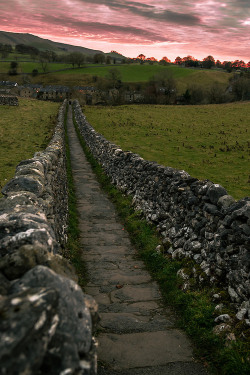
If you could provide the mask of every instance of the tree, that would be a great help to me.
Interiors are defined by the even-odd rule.
[[[143,64],[146,58],[147,57],[143,54],[140,54],[140,56],[139,54],[137,58],[140,62],[140,64]]]
[[[106,64],[111,64],[111,56],[108,55],[106,58]]]
[[[250,79],[245,77],[242,77],[238,76],[237,78],[236,76],[232,84],[232,90],[235,100],[249,100],[250,98]]]
[[[185,65],[185,67],[196,67],[200,65],[200,62],[192,56],[190,55],[188,55],[182,59],[182,63],[186,64]]]
[[[177,56],[174,62],[174,64],[181,65],[183,63],[183,59],[182,58],[178,56],[178,58]]]
[[[0,51],[2,58],[7,58],[12,51],[12,46],[8,44],[4,44],[0,43]]]
[[[148,61],[150,65],[153,65],[155,61],[156,63],[157,61],[157,59],[153,57],[150,57],[146,59],[147,63]]]
[[[146,100],[147,102],[152,104],[156,103],[163,104],[168,104],[173,103],[176,95],[176,82],[172,75],[169,72],[163,71],[153,76],[149,82],[148,82],[145,93]]]
[[[165,56],[160,60],[160,64],[165,65],[169,64],[170,62],[171,64],[171,60],[169,59]]]
[[[34,77],[38,75],[38,70],[37,69],[33,69],[32,72],[32,76]]]
[[[208,56],[207,57],[203,59],[203,63],[202,64],[204,68],[209,69],[210,69],[215,66],[215,58],[214,60],[213,56],[210,55]]]
[[[121,72],[116,68],[110,68],[108,72],[106,76],[106,77],[110,83],[110,86],[117,89],[121,88]]]
[[[141,55],[138,55],[137,59],[144,61],[146,58],[147,57],[143,54],[139,54]]]
[[[219,83],[215,83],[211,85],[208,91],[208,100],[210,104],[218,104],[223,103],[229,101],[229,94],[226,93],[223,87],[218,84]]]
[[[226,70],[230,73],[232,70],[232,62],[228,61],[224,61],[222,64],[223,68]]]
[[[216,65],[217,68],[222,68],[222,64],[220,60],[217,60],[215,65]]]
[[[39,50],[36,48],[35,47],[23,44],[17,44],[15,47],[16,52],[24,54],[30,54],[37,55],[39,54]]]
[[[41,67],[44,73],[46,73],[48,70],[48,61],[46,55],[47,54],[41,54],[39,57],[39,61],[41,65]]]
[[[70,53],[68,57],[68,61],[72,64],[73,67],[73,69],[76,64],[79,67],[84,63],[85,59],[85,57],[82,53],[78,52],[73,52],[71,53]]]
[[[199,104],[203,102],[205,98],[205,93],[203,87],[194,83],[189,85],[184,95],[184,97],[186,101],[187,104]]]
[[[240,60],[235,60],[232,64],[232,68],[237,68],[235,69],[242,68],[246,68],[246,65],[244,61]]]
[[[94,63],[97,64],[101,64],[105,63],[105,55],[102,53],[98,53],[94,55]]]
[[[10,69],[8,73],[10,75],[17,75],[17,73],[18,63],[16,61],[12,61],[10,64]]]

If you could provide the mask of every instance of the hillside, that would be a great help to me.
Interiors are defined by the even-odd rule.
[[[75,46],[67,44],[55,42],[47,39],[44,39],[34,35],[26,33],[14,33],[10,32],[0,31],[0,43],[5,44],[10,44],[14,46],[18,44],[23,44],[32,46],[40,50],[49,50],[53,51],[57,53],[76,52],[80,52],[86,55],[93,55],[97,53],[102,53],[102,51],[89,49],[79,46]]]

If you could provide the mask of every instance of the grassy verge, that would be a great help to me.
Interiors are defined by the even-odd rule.
[[[58,103],[32,100],[33,99],[23,99],[19,98],[19,106],[0,106],[0,189],[14,176],[16,165],[22,160],[32,158],[35,152],[42,150],[46,148],[52,136],[57,120],[57,116],[59,105]]]
[[[152,276],[159,284],[165,304],[170,306],[176,311],[179,326],[184,329],[194,342],[196,355],[207,365],[211,372],[220,375],[248,375],[250,371],[249,354],[249,347],[250,337],[246,337],[242,340],[238,340],[234,342],[226,344],[225,338],[219,337],[213,334],[212,330],[214,326],[214,319],[218,314],[214,315],[214,310],[215,306],[212,300],[212,296],[217,290],[196,287],[184,293],[181,289],[182,282],[177,276],[177,271],[181,268],[191,269],[194,265],[170,259],[164,252],[159,253],[154,250],[161,241],[154,227],[149,224],[142,218],[141,213],[134,211],[131,205],[132,201],[131,197],[126,196],[119,191],[112,185],[99,164],[95,160],[80,134],[75,122],[76,130],[81,144],[88,160],[97,176],[98,181],[109,195],[115,205],[122,222],[129,233],[132,242],[137,249],[140,256],[144,261]]]
[[[81,248],[79,237],[80,237],[79,225],[78,227],[79,221],[76,206],[76,198],[70,158],[70,153],[68,141],[67,124],[67,116],[68,108],[65,114],[64,124],[65,130],[66,152],[66,167],[67,171],[68,193],[69,216],[68,223],[68,240],[65,249],[63,253],[64,257],[70,260],[74,266],[78,277],[78,283],[83,289],[87,282],[87,272],[85,264],[82,259],[80,250]]]

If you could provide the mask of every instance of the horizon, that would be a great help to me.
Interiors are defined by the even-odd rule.
[[[134,58],[143,53],[147,58],[154,57],[159,61],[164,55],[172,61],[178,56],[183,57],[190,55],[196,59],[201,60],[209,55],[213,56],[215,60],[228,61],[242,60],[247,63],[250,59],[250,2],[246,0],[211,0],[189,1],[183,0],[180,5],[177,0],[162,1],[144,0],[125,1],[119,0],[61,0],[59,4],[57,0],[44,0],[42,4],[37,0],[10,0],[6,3],[0,0],[0,25],[2,31],[18,33],[26,33],[57,42],[98,50],[108,53],[114,50],[127,57]]]

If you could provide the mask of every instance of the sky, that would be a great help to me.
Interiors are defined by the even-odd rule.
[[[114,50],[128,57],[136,57],[141,53],[148,57],[154,57],[160,60],[164,55],[173,61],[178,56],[183,57],[190,55],[200,60],[211,54],[216,60],[227,61],[242,60],[246,62],[250,61],[250,0],[135,0],[131,1],[123,0],[7,0],[0,0],[0,31],[28,33],[59,42],[81,46],[106,52]]]

